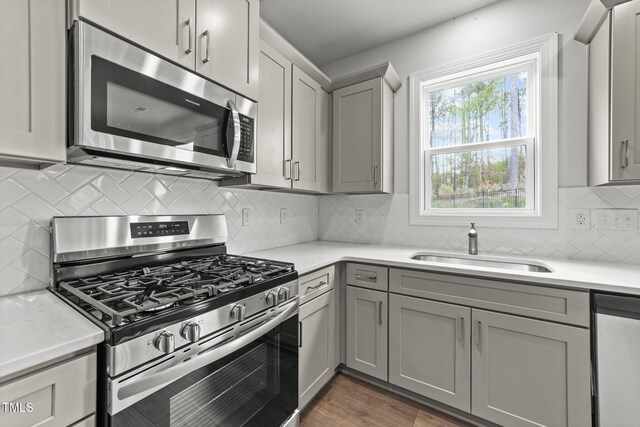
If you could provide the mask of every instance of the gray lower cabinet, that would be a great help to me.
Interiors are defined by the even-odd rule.
[[[0,54],[3,59],[0,63],[0,159],[38,164],[62,162],[66,160],[65,151],[66,124],[65,117],[65,78],[66,66],[65,45],[65,0],[5,0],[0,2],[0,23],[3,35],[0,39]]]
[[[299,365],[299,407],[303,408],[333,376],[335,369],[335,291],[333,289],[301,305],[299,310],[300,332]]]
[[[389,304],[389,382],[427,397],[467,412],[470,412],[471,347],[470,330],[471,322],[471,308],[410,297],[391,294]]]
[[[388,341],[387,308],[388,293],[351,286],[347,286],[346,301],[347,348],[346,357],[346,365],[350,368],[382,380],[387,381],[387,345]]]
[[[91,423],[91,416],[96,410],[96,353],[93,352],[37,371],[7,382],[0,384],[0,402],[8,402],[20,405],[23,411],[0,410],[0,426],[24,427],[33,425],[53,427],[71,425],[82,420]]]
[[[487,311],[473,309],[472,368],[472,414],[502,425],[515,426],[569,426],[574,427],[591,425],[589,330]]]

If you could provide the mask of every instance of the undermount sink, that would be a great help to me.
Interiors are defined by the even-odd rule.
[[[502,269],[521,271],[551,273],[550,269],[542,265],[538,265],[519,262],[498,261],[492,260],[468,258],[461,257],[423,254],[416,254],[411,257],[411,259],[421,261],[441,263],[452,264],[464,266],[475,266]]]

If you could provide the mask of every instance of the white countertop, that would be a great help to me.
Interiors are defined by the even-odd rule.
[[[584,290],[602,290],[640,295],[640,266],[635,265],[534,257],[519,257],[504,255],[477,255],[472,258],[529,263],[547,266],[553,272],[549,273],[506,270],[493,268],[464,266],[411,260],[411,256],[417,253],[430,253],[438,255],[451,255],[469,257],[469,255],[426,248],[405,247],[320,241],[306,243],[259,251],[245,254],[251,256],[293,262],[300,275],[340,261],[350,261],[440,272],[518,281],[543,285]]]
[[[47,290],[38,291],[8,296],[0,298],[0,384],[5,377],[90,347],[104,341],[104,332],[83,316]]]

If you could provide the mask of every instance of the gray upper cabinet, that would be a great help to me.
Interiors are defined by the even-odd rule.
[[[323,94],[320,84],[293,64],[292,77],[293,81],[292,86],[292,171],[293,189],[320,192],[322,188],[323,175],[322,170],[322,161],[323,149],[321,129],[322,98]]]
[[[291,79],[292,63],[265,42],[261,42],[260,60],[259,113],[256,155],[256,165],[257,173],[250,178],[252,184],[280,188],[291,188]]]
[[[98,24],[123,37],[133,41],[163,56],[191,69],[195,68],[196,46],[196,0],[114,0],[106,1],[84,0],[74,0],[70,2],[72,9],[72,18],[80,17]]]
[[[389,304],[389,382],[427,397],[467,412],[470,411],[471,342],[470,338],[471,308],[391,294]]]
[[[333,94],[333,179],[332,192],[337,193],[393,193],[393,149],[394,127],[394,93],[400,86],[400,81],[392,66],[387,63],[354,75],[347,76],[332,82]]]
[[[346,365],[350,368],[387,382],[387,339],[388,335],[387,314],[387,293],[347,285],[346,300],[346,323],[347,329],[346,333],[347,339]]]
[[[638,135],[640,123],[640,109],[636,108],[640,92],[640,40],[635,36],[640,30],[640,1],[636,0],[613,7],[592,37],[580,41],[589,41],[589,178],[589,185],[615,185],[640,182],[640,139]],[[581,28],[578,34],[585,31]]]
[[[259,0],[196,0],[196,29],[197,33],[196,38],[197,48],[196,71],[203,75],[252,99],[257,100],[259,89],[258,83],[259,75]]]
[[[72,0],[70,17],[74,19],[81,17],[97,24],[154,52],[191,69],[249,98],[256,100],[258,96],[259,30],[259,0],[113,0],[107,1],[85,0]]]
[[[566,426],[575,427],[591,425],[590,370],[589,330],[502,314],[473,309],[472,356],[472,414],[501,425],[517,426]]]
[[[0,39],[0,54],[3,59],[0,64],[0,159],[38,164],[61,162],[65,160],[65,66],[65,0],[5,0],[0,3],[0,21],[3,35]]]

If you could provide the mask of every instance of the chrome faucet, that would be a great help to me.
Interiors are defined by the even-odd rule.
[[[477,232],[475,228],[475,223],[471,223],[471,227],[468,234],[469,240],[469,254],[472,255],[477,255],[478,253],[478,237]]]

